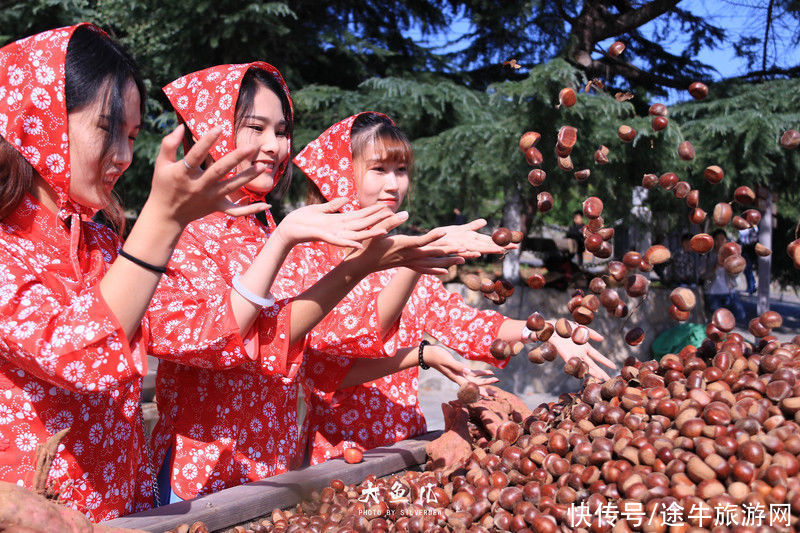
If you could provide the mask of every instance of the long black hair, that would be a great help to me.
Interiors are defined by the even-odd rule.
[[[91,26],[81,26],[74,31],[68,45],[65,57],[65,105],[68,113],[90,104],[100,97],[108,102],[109,131],[104,148],[107,153],[121,130],[123,119],[123,105],[122,95],[127,83],[134,82],[140,94],[140,113],[144,113],[145,99],[145,87],[137,66],[129,54],[116,42]],[[14,211],[26,194],[32,191],[36,171],[25,158],[0,136],[0,221]],[[121,233],[124,229],[124,218],[119,201],[112,197],[112,202],[104,211],[107,220]],[[103,88],[107,92],[103,95],[99,94]]]
[[[123,94],[129,83],[134,82],[140,97],[140,115],[144,115],[146,100],[146,89],[137,64],[130,55],[120,44],[98,31],[92,26],[81,26],[74,31],[67,48],[65,62],[65,97],[67,112],[79,110],[100,98],[104,101],[108,130],[104,143],[104,157],[109,157],[111,148],[122,133],[124,119]],[[124,215],[119,199],[113,194],[111,203],[103,210],[103,214],[108,222],[121,234],[124,230]]]
[[[255,96],[260,85],[274,92],[281,103],[282,111],[286,125],[286,132],[290,142],[293,136],[294,120],[291,105],[285,90],[278,80],[271,73],[256,67],[250,67],[243,77],[235,109],[234,130],[238,130],[244,117],[250,114],[253,108]],[[284,175],[279,177],[279,181],[269,194],[276,199],[280,199],[288,189],[292,178],[292,164],[290,159],[287,163]]]

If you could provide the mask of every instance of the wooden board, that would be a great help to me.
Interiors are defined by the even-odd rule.
[[[402,441],[391,446],[371,450],[365,453],[363,461],[358,464],[347,464],[341,459],[330,460],[322,464],[286,473],[261,481],[230,488],[192,500],[168,505],[105,522],[106,526],[137,529],[160,533],[186,523],[190,524],[199,520],[205,522],[209,530],[218,530],[248,521],[271,513],[274,509],[292,506],[313,490],[327,486],[332,479],[341,479],[345,484],[361,483],[370,473],[380,477],[422,464],[426,461],[425,447],[428,443],[441,435],[441,430]]]

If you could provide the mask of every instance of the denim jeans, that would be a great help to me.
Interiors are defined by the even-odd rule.
[[[160,500],[159,505],[166,505],[177,502],[184,501],[173,492],[171,488],[170,477],[170,467],[173,450],[171,446],[167,453],[163,464],[158,474],[157,479],[159,490]]]

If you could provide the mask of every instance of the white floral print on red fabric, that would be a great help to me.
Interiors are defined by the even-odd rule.
[[[30,486],[33,481],[36,446],[64,428],[71,428],[55,456],[48,480],[49,487],[61,494],[62,501],[97,522],[152,507],[152,490],[138,405],[142,377],[146,372],[146,324],[130,341],[102,297],[97,286],[116,255],[120,240],[106,227],[84,220],[93,212],[71,201],[68,195],[70,175],[66,109],[64,97],[64,61],[68,42],[77,26],[52,30],[20,40],[0,49],[0,133],[57,192],[60,210],[57,216],[28,195],[0,225],[0,439],[0,480]]]
[[[217,212],[190,224],[184,231],[148,312],[153,322],[154,354],[167,359],[158,366],[157,395],[160,417],[153,435],[155,463],[161,465],[168,449],[172,446],[171,485],[177,495],[185,499],[274,475],[301,465],[306,438],[297,414],[303,343],[288,347],[291,308],[289,297],[299,293],[273,292],[278,302],[261,312],[249,334],[241,338],[229,304],[233,278],[247,270],[274,230],[274,222],[268,212],[266,227],[253,216],[235,218]],[[279,72],[267,63],[257,62],[238,65],[220,65],[184,76],[165,87],[165,94],[196,137],[220,124],[224,131],[210,152],[216,160],[234,149],[234,109],[243,77],[251,66],[271,73],[290,96]]]
[[[353,446],[368,449],[393,443],[426,431],[425,421],[417,402],[418,371],[416,367],[350,389],[336,390],[353,361],[328,352],[332,344],[325,330],[318,326],[308,340],[305,355],[306,378],[313,393],[309,415],[309,429],[312,465],[343,454],[344,447]],[[489,347],[505,317],[492,311],[480,311],[466,305],[461,297],[446,290],[439,280],[431,276],[422,276],[403,311],[397,328],[391,331],[384,346],[365,355],[350,357],[384,357],[395,353],[398,348],[418,346],[425,332],[469,359],[481,360],[501,367],[505,364],[490,356]],[[342,211],[359,209],[350,143],[350,130],[358,114],[336,123],[304,148],[293,160],[329,201],[338,196],[346,196],[349,201]],[[284,267],[297,286],[308,286],[337,265],[344,256],[342,251],[322,243],[307,243],[294,248]],[[396,271],[390,270],[369,275],[336,307],[346,309],[374,308],[380,291],[387,285]],[[317,267],[313,272],[302,272],[292,266],[312,261]]]

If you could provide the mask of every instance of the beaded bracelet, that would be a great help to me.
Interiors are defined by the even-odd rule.
[[[424,348],[430,344],[430,342],[426,340],[422,340],[419,346],[418,357],[419,366],[423,369],[426,370],[430,368],[430,366],[424,362],[423,355]]]

